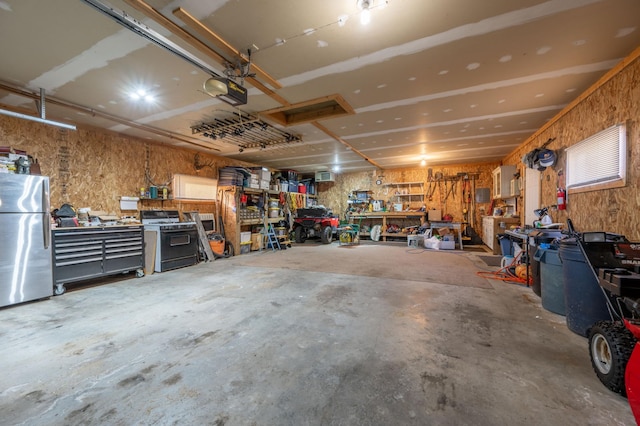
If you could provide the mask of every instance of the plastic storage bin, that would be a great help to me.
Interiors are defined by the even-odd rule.
[[[564,284],[563,265],[559,258],[558,249],[539,247],[533,257],[538,260],[540,268],[541,294],[541,302],[543,307],[551,312],[562,315],[566,315],[566,309],[564,289]]]
[[[424,246],[423,239],[424,241],[424,236],[422,235],[408,235],[407,237],[408,247],[412,247],[415,248],[419,247]]]
[[[562,240],[559,249],[559,256],[562,263],[566,311],[566,322],[569,330],[586,337],[591,326],[601,320],[611,320],[608,310],[606,298],[596,278],[575,239]]]
[[[245,242],[241,243],[240,254],[247,254],[250,252],[252,243],[251,241],[247,241],[249,242]]]

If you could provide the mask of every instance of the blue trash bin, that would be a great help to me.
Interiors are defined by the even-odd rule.
[[[558,252],[562,264],[566,312],[566,321],[568,329],[587,338],[589,329],[598,321],[611,319],[607,306],[607,299],[599,284],[597,279],[575,239],[561,240]]]
[[[512,241],[507,234],[497,234],[497,240],[498,238],[500,244],[501,250],[503,256],[513,256],[514,254],[514,250],[513,246]]]
[[[549,311],[561,315],[566,315],[566,308],[564,286],[563,265],[559,257],[557,248],[545,248],[546,245],[541,245],[536,251],[534,258],[539,261],[540,271],[540,279],[541,301],[543,307]]]

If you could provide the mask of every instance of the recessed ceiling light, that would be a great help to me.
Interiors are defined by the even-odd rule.
[[[544,95],[543,93],[539,93],[534,96],[537,98],[539,98],[544,96]]]
[[[448,74],[449,71],[447,70],[441,70],[439,73],[439,75],[444,75]]]
[[[469,70],[474,70],[479,68],[480,67],[480,63],[475,62],[467,65],[466,69]]]
[[[388,85],[387,84],[383,84],[385,83],[378,85],[377,88],[379,89],[384,88]]]
[[[500,104],[501,104],[507,101],[504,99],[502,99],[497,102]]]
[[[448,109],[443,110],[443,112],[451,112],[454,110],[450,108],[446,108]]]
[[[384,120],[376,120],[376,123],[380,124],[384,122]]]
[[[416,79],[416,77],[411,77],[407,79],[410,81],[415,81]]]
[[[470,108],[476,108],[477,106],[477,104],[472,104],[471,103]]]
[[[499,62],[504,63],[508,62],[512,60],[512,56],[510,55],[503,55],[499,60]]]
[[[544,46],[540,48],[535,52],[539,55],[542,55],[548,53],[551,49],[552,48],[548,46]]]

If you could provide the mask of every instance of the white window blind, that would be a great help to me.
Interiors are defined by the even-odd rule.
[[[610,186],[615,183],[621,184],[612,186],[619,186],[624,185],[626,177],[626,127],[623,123],[604,130],[566,149],[567,159],[567,190],[587,189],[597,189],[601,185]]]

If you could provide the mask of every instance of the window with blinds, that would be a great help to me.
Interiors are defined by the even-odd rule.
[[[568,192],[581,192],[600,189],[625,186],[626,180],[626,124],[618,124],[602,131],[566,149],[567,159],[566,181]]]

